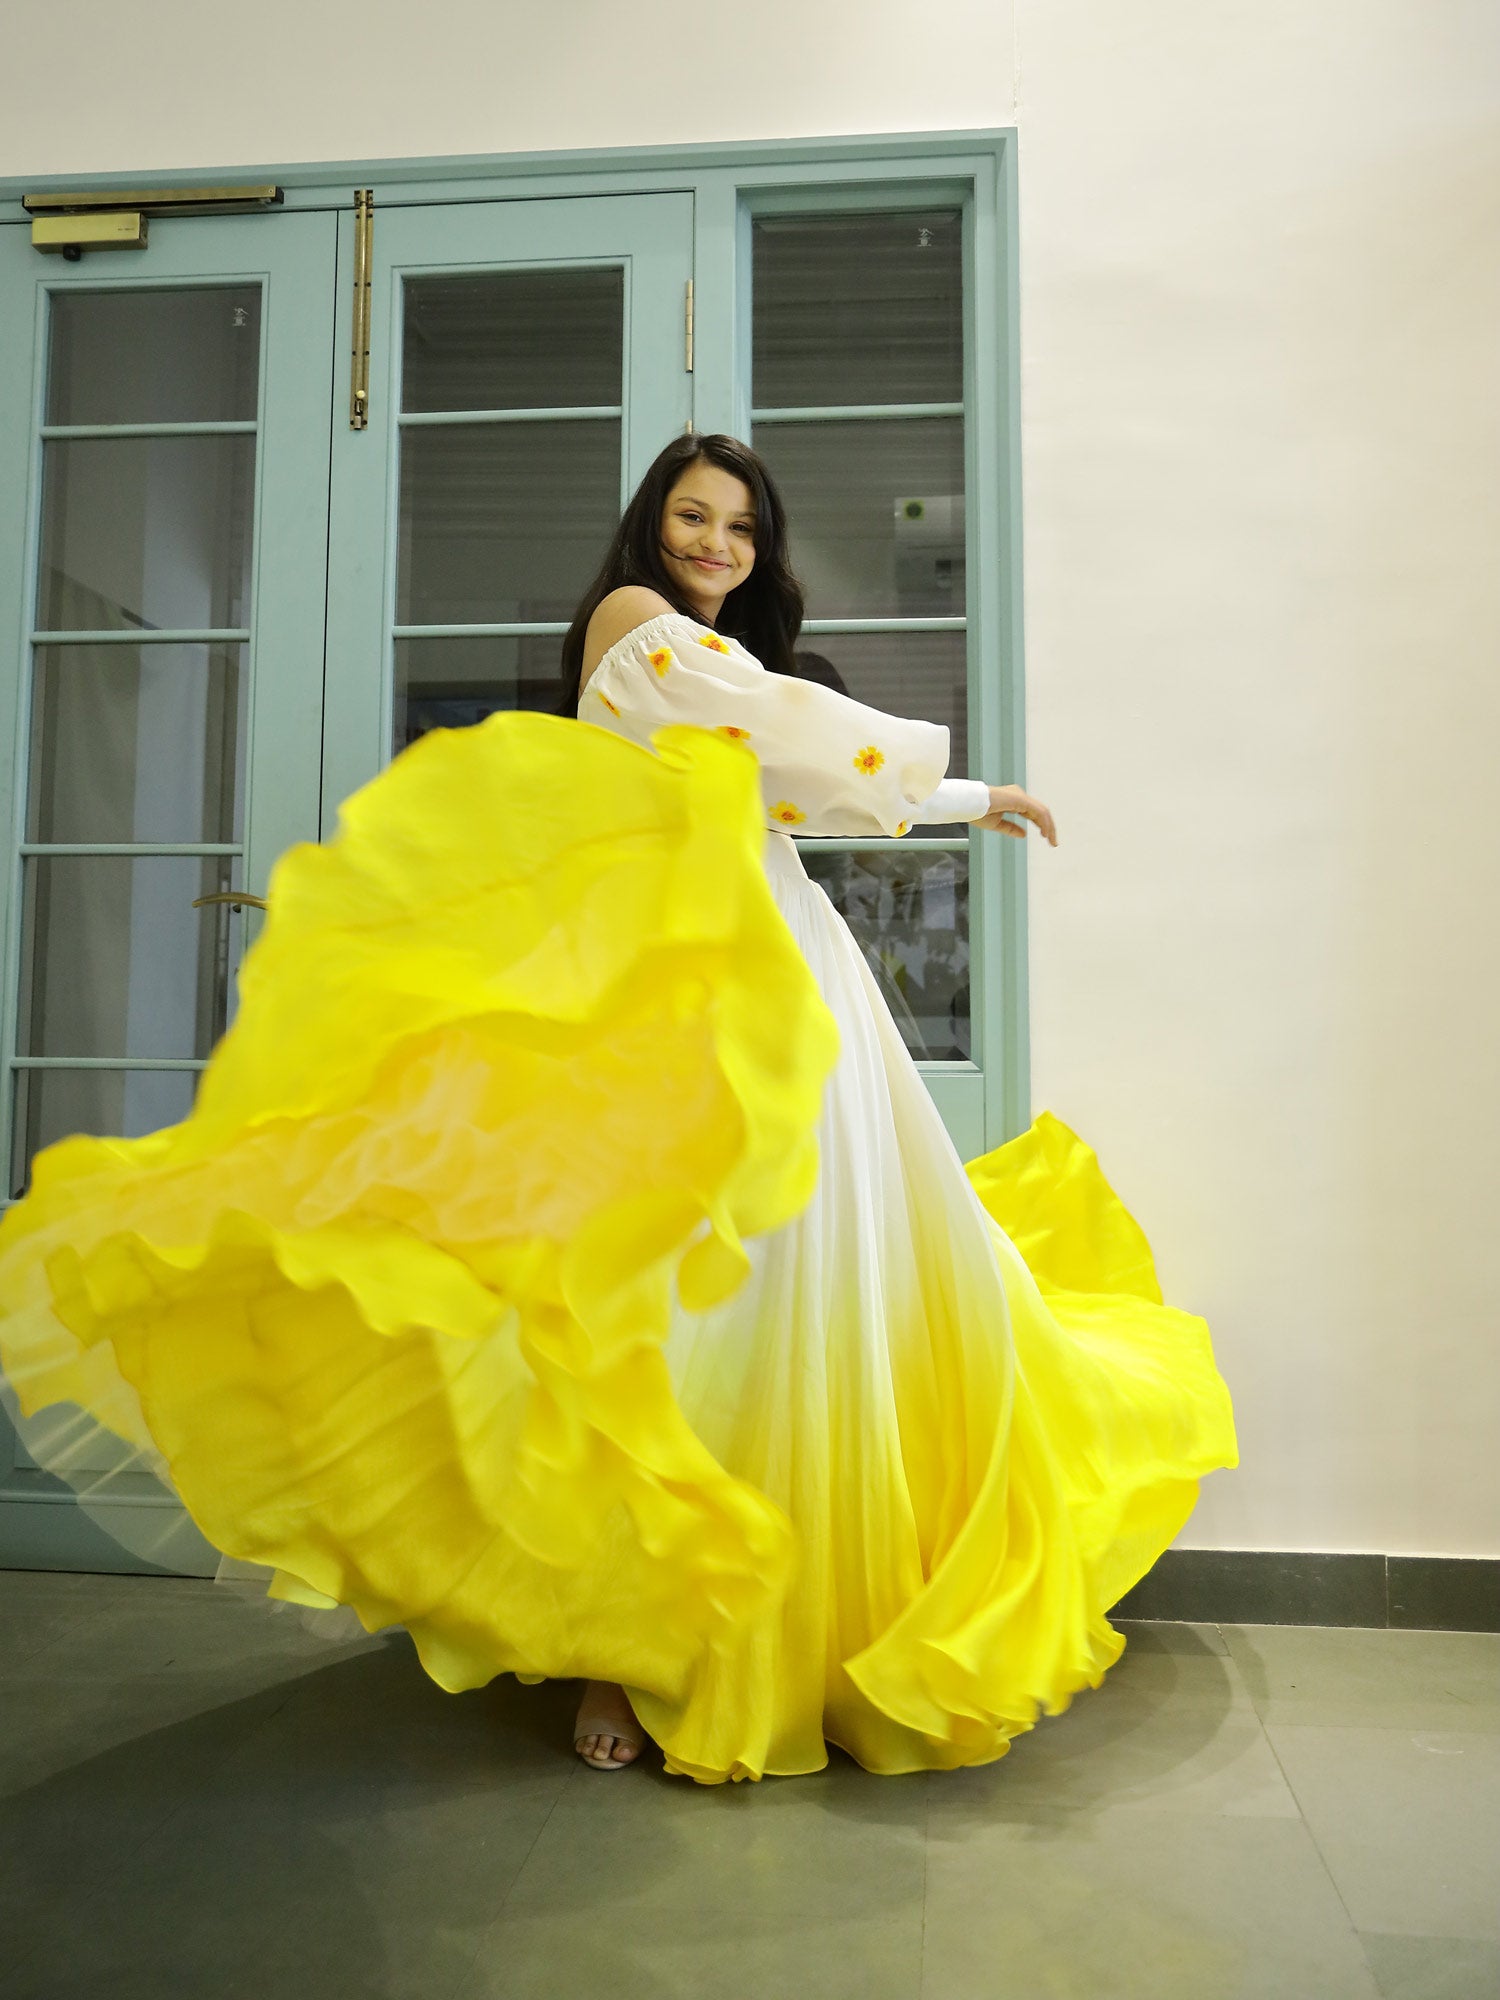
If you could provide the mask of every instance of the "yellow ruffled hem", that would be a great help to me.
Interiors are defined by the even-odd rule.
[[[1108,1183],[1092,1150],[1058,1118],[1044,1111],[1027,1132],[967,1165],[970,1180],[993,1221],[1014,1349],[1016,1386],[1008,1424],[965,1518],[924,1583],[875,1643],[847,1663],[846,1672],[879,1718],[854,1753],[871,1767],[891,1772],[992,1762],[1043,1714],[1063,1714],[1078,1691],[1098,1687],[1126,1644],[1105,1615],[1172,1545],[1192,1511],[1203,1475],[1238,1463],[1232,1405],[1203,1320],[1162,1304],[1148,1240]]]
[[[993,1763],[1043,1715],[1062,1715],[1078,1692],[1099,1686],[1126,1644],[1106,1614],[1174,1541],[1192,1511],[1203,1475],[1238,1462],[1232,1410],[1204,1321],[1162,1304],[1149,1245],[1082,1140],[1049,1112],[1026,1132],[969,1165],[969,1176],[993,1221],[1013,1369],[982,1365],[1004,1345],[995,1328],[964,1329],[929,1319],[926,1337],[944,1351],[944,1377],[963,1382],[959,1407],[943,1407],[936,1446],[956,1466],[971,1461],[960,1508],[926,1569],[874,1640],[837,1665],[818,1728],[799,1732],[784,1703],[753,1636],[713,1664],[717,1683],[689,1709],[637,1694],[637,1712],[664,1747],[667,1769],[705,1784],[822,1769],[831,1743],[882,1776]],[[944,1274],[931,1273],[928,1307],[947,1290]],[[724,1727],[724,1711],[738,1700],[737,1727]]]
[[[424,739],[346,804],[333,842],[290,850],[272,874],[267,922],[243,969],[238,1017],[212,1057],[190,1118],[140,1141],[69,1138],[37,1157],[31,1193],[0,1221],[0,1358],[26,1412],[72,1400],[160,1462],[196,1524],[217,1548],[354,1609],[368,1627],[407,1626],[432,1677],[456,1690],[502,1671],[639,1679],[670,1693],[723,1622],[744,1619],[782,1585],[791,1533],[779,1510],[716,1464],[681,1418],[661,1353],[675,1282],[686,1302],[707,1305],[733,1288],[745,1266],[741,1237],[776,1227],[803,1206],[817,1171],[814,1125],[838,1035],[765,884],[756,766],[740,750],[696,729],[663,730],[654,755],[581,723],[517,713]],[[621,1645],[623,1603],[636,1604],[635,1642]]]

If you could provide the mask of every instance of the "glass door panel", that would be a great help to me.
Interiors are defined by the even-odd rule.
[[[906,840],[823,852],[811,841],[802,846],[802,857],[811,877],[819,882],[855,932],[909,1048],[927,1062],[958,1063],[971,1061],[969,883],[965,854],[931,843],[908,852]]]
[[[90,644],[84,641],[66,645],[39,643],[34,647],[25,836],[29,843],[128,843],[137,839],[243,845],[247,683],[243,644],[202,642]]]
[[[963,430],[961,418],[885,420],[873,416],[847,420],[771,419],[756,416],[755,446],[774,466],[795,537],[797,567],[808,593],[809,615],[824,618],[962,618],[965,605],[963,474]]]
[[[558,640],[554,635],[460,636],[397,639],[394,650],[395,708],[393,718],[393,754],[432,728],[469,726],[502,708],[550,708],[556,703],[559,668]]]
[[[557,705],[561,639],[603,555],[626,498],[660,447],[685,427],[692,409],[684,339],[685,286],[691,267],[691,199],[663,195],[375,210],[369,429],[335,436],[326,826],[343,798],[429,727],[469,725],[500,709]]]
[[[620,406],[624,372],[621,339],[625,270],[623,263],[592,267],[462,271],[434,275],[410,274],[404,283],[401,406],[404,413],[555,409],[594,405]]]
[[[950,729],[952,775],[967,775],[970,707],[965,510],[964,212],[957,207],[754,216],[750,222],[753,442],[772,468],[788,504],[792,562],[807,592],[807,619],[797,651],[801,671],[887,711],[933,720]],[[957,1134],[983,1130],[983,1101],[973,1026],[968,829],[955,825],[894,842],[804,841],[803,860],[849,922],[911,1050],[945,1086],[939,1102]],[[962,1065],[965,1075],[943,1074],[938,1065]]]
[[[240,627],[245,623],[251,561],[256,445],[253,427],[247,433],[183,436],[101,436],[71,441],[54,430],[43,439],[41,542],[37,615],[38,630],[138,631],[174,627]]]
[[[754,398],[760,407],[961,403],[964,377],[961,211],[947,208],[756,216],[753,308]]]
[[[602,419],[528,421],[518,416],[479,422],[402,426],[396,619],[400,625],[570,619],[584,583],[596,568],[619,514],[615,498],[620,476],[621,426],[618,414]]]
[[[50,425],[118,425],[138,423],[255,421],[260,381],[262,288],[259,281],[150,289],[95,289],[80,277],[79,289],[52,291],[46,388],[46,420]]]
[[[147,253],[62,264],[35,252],[21,230],[0,231],[0,347],[13,362],[0,387],[0,428],[31,445],[0,508],[0,630],[24,636],[21,650],[0,661],[0,708],[21,749],[9,824],[19,837],[0,891],[7,969],[4,1014],[6,1199],[24,1192],[37,1151],[71,1132],[140,1137],[186,1116],[205,1060],[233,1014],[236,973],[255,911],[203,899],[263,889],[271,863],[288,843],[317,835],[324,592],[323,535],[305,532],[327,505],[334,218],[307,214],[158,221]],[[87,1520],[44,1472],[0,1419],[0,1560],[128,1566],[171,1548],[170,1568],[203,1560],[202,1545],[154,1481],[106,1438],[92,1436],[78,1473],[110,1473],[109,1503],[91,1502]]]

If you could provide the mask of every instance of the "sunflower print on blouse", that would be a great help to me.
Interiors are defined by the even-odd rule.
[[[618,718],[621,712],[617,705],[601,690],[596,690],[597,697],[610,712]]]
[[[793,803],[784,800],[771,807],[769,817],[785,825],[794,825],[804,821],[807,815]]]
[[[748,742],[751,738],[751,732],[744,727],[733,725],[718,725],[715,732],[731,740]]]
[[[886,761],[883,753],[877,746],[871,745],[858,750],[853,759],[854,767],[867,775],[875,775]]]
[[[659,677],[664,677],[673,661],[671,648],[663,646],[654,650],[648,654],[649,662]]]
[[[712,632],[700,636],[698,644],[722,654],[730,653],[730,646],[720,637]]]

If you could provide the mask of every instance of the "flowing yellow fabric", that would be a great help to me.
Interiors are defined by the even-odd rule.
[[[622,1681],[674,1769],[704,1782],[818,1768],[833,1740],[879,1772],[983,1762],[1102,1674],[1124,1644],[1103,1615],[1178,1533],[1203,1472],[1235,1462],[1232,1416],[1202,1322],[1160,1304],[1148,1247],[1080,1140],[1046,1116],[963,1174],[854,945],[765,817],[755,756],[712,729],[666,727],[650,749],[573,721],[517,713],[423,739],[346,805],[336,839],[281,858],[230,1031],[213,1054],[189,1119],[143,1140],[67,1139],[38,1156],[31,1193],[0,1221],[0,1362],[26,1410],[74,1402],[159,1465],[204,1533],[225,1555],[274,1569],[276,1595],[350,1605],[368,1627],[406,1626],[430,1675],[453,1690],[505,1672]],[[874,1279],[864,1252],[887,1230]]]
[[[947,1766],[996,1755],[1041,1712],[1062,1713],[1079,1687],[1097,1686],[1126,1643],[1104,1615],[1151,1568],[1191,1514],[1202,1475],[1238,1463],[1232,1408],[1203,1320],[1162,1304],[1149,1244],[1100,1171],[1094,1152],[1058,1119],[1042,1112],[1025,1134],[968,1164],[967,1174],[992,1222],[1016,1369],[1010,1408],[976,1455],[982,1472],[946,1547],[937,1552],[923,1588],[873,1645],[848,1667],[873,1707],[919,1735],[934,1753],[919,1760]],[[967,1429],[985,1420],[982,1379],[977,1410],[970,1390]]]
[[[699,731],[665,731],[658,756],[555,717],[509,715],[422,740],[346,805],[337,840],[284,855],[270,881],[268,921],[244,968],[238,1017],[210,1061],[193,1113],[181,1125],[134,1142],[71,1137],[38,1156],[31,1193],[0,1222],[0,1359],[25,1411],[72,1400],[161,1462],[196,1523],[217,1547],[355,1608],[368,1626],[407,1625],[431,1674],[450,1689],[480,1684],[499,1671],[617,1676],[672,1690],[714,1628],[776,1590],[791,1554],[785,1518],[711,1460],[678,1412],[661,1355],[674,1269],[684,1298],[708,1304],[742,1274],[741,1234],[772,1229],[804,1203],[818,1165],[812,1131],[837,1036],[765,886],[754,764],[744,753]]]

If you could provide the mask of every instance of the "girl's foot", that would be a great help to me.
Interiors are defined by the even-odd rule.
[[[638,1757],[645,1741],[644,1734],[620,1685],[590,1680],[585,1687],[575,1726],[574,1747],[580,1758],[592,1768],[606,1770],[622,1769]]]

